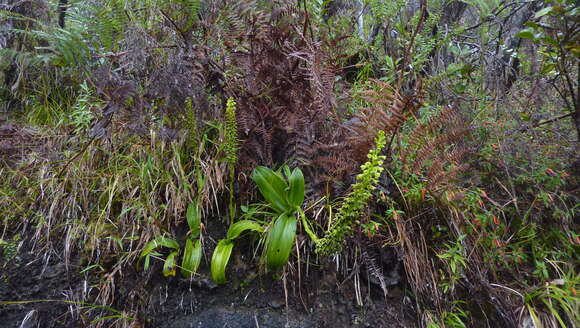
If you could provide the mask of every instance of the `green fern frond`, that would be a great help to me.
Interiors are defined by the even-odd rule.
[[[317,24],[323,21],[323,18],[326,6],[329,1],[327,0],[315,0],[307,2],[307,9],[308,11],[311,15],[311,19]]]

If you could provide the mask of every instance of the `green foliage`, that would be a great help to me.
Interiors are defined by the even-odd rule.
[[[288,259],[293,247],[295,238],[297,221],[295,216],[288,216],[287,214],[283,213],[276,219],[267,234],[266,247],[266,263],[269,270],[277,270],[287,263]]]
[[[86,133],[90,127],[91,123],[96,117],[94,113],[94,107],[99,105],[100,103],[97,99],[96,101],[93,91],[89,87],[85,81],[80,86],[80,92],[69,116],[69,121],[74,127],[74,133],[78,135]]]
[[[287,183],[284,179],[281,173],[272,170],[266,167],[261,166],[254,169],[252,175],[252,179],[258,187],[262,195],[272,209],[279,213],[283,213],[293,209],[289,202],[287,191],[289,187]]]
[[[311,24],[316,28],[324,22],[324,17],[327,5],[332,1],[330,0],[314,0],[305,2],[306,8],[312,20]]]
[[[189,204],[186,213],[186,217],[189,230],[183,257],[181,272],[184,277],[189,278],[196,273],[200,263],[201,262],[202,252],[201,240],[199,239],[201,231],[201,222],[200,203],[197,198],[194,202]]]
[[[213,253],[211,263],[211,272],[212,278],[215,282],[219,284],[223,284],[227,282],[226,275],[226,269],[229,259],[231,255],[234,244],[232,240],[228,239],[224,239],[219,241]]]
[[[237,161],[237,156],[238,146],[239,142],[237,133],[236,110],[236,103],[233,98],[228,98],[226,107],[225,118],[225,137],[223,146],[226,156],[226,160],[230,166],[235,166]]]
[[[0,238],[0,249],[2,257],[4,263],[4,267],[10,264],[10,263],[18,254],[18,249],[21,242],[21,234],[16,234],[9,240],[4,240]]]
[[[238,238],[244,231],[252,231],[261,233],[265,230],[259,223],[249,220],[241,220],[231,225],[228,230],[227,234],[227,238],[219,241],[212,255],[211,270],[212,279],[219,284],[223,284],[227,282],[226,275],[227,264],[231,255],[234,244],[234,240]]]
[[[290,259],[299,227],[313,240],[317,254],[328,255],[342,251],[346,240],[356,231],[359,246],[369,240],[398,249],[416,306],[428,327],[469,327],[470,311],[506,312],[493,302],[504,292],[516,297],[506,297],[506,304],[528,314],[537,326],[547,321],[562,326],[578,326],[578,236],[575,166],[566,158],[578,147],[569,137],[571,123],[554,116],[566,105],[570,115],[577,99],[578,9],[573,0],[504,3],[497,0],[427,1],[426,13],[409,1],[366,0],[361,16],[330,17],[337,1],[322,0],[284,3],[265,1],[213,3],[194,0],[109,0],[105,1],[69,1],[65,29],[57,28],[53,17],[39,19],[2,11],[0,16],[18,23],[11,33],[20,39],[11,49],[0,49],[1,70],[11,74],[10,85],[0,85],[3,105],[9,108],[16,97],[27,125],[57,125],[53,136],[42,127],[14,132],[18,160],[13,163],[13,148],[0,149],[8,164],[0,169],[0,214],[8,232],[24,218],[36,230],[33,241],[51,248],[63,239],[65,259],[76,246],[88,262],[82,273],[120,272],[137,257],[149,268],[153,259],[163,261],[163,275],[191,278],[199,271],[206,242],[202,223],[221,224],[205,215],[222,212],[229,192],[229,226],[226,237],[218,242],[212,256],[211,277],[219,284],[227,283],[227,267],[235,246],[248,235],[258,237],[264,268],[280,271]],[[291,157],[305,161],[315,189],[325,180],[333,195],[344,195],[348,179],[320,177],[335,173],[323,167],[327,161],[348,172],[363,162],[338,156],[367,150],[370,142],[352,147],[351,140],[365,139],[356,132],[343,138],[341,134],[359,123],[360,112],[393,105],[402,110],[384,119],[406,122],[413,116],[419,124],[399,125],[384,160],[385,136],[381,131],[348,196],[335,200],[327,216],[319,206],[312,222],[305,214],[305,178],[300,169],[258,167],[248,174],[259,163],[277,165]],[[107,123],[107,136],[85,145],[87,131],[100,117],[99,108],[109,108],[95,94],[114,94],[116,81],[131,81],[137,88],[135,97]],[[436,120],[438,111],[452,105],[456,118],[477,129],[473,136],[443,142],[452,120]],[[371,77],[397,85],[395,101],[380,98],[373,107],[359,91],[369,89]],[[192,74],[191,87],[174,86],[169,64]],[[364,21],[366,31],[378,31],[366,40],[350,30],[353,20]],[[507,93],[496,80],[517,71],[518,82]],[[0,241],[4,256],[11,256],[16,242],[7,233]],[[167,99],[182,101],[185,115],[172,117]],[[530,7],[538,10],[519,34],[512,34]],[[252,180],[263,198],[262,203],[236,207],[250,201]],[[177,128],[187,131],[169,142],[159,131]],[[144,61],[138,72],[126,65],[132,55]],[[134,124],[153,132],[145,137],[126,128]],[[315,111],[321,119],[311,123],[311,107],[329,107],[328,112]],[[336,139],[325,136],[335,124],[341,128]],[[451,173],[468,161],[472,166],[458,176]],[[377,200],[373,196],[383,169],[391,178],[381,179]],[[432,188],[434,177],[445,178],[444,188]],[[217,99],[236,95],[228,99],[222,115]],[[424,104],[421,111],[407,111],[407,104]],[[328,228],[320,239],[310,226]],[[266,47],[273,34],[285,42]],[[426,94],[415,89],[411,82],[421,80]],[[13,142],[10,127],[0,146]],[[105,79],[94,70],[111,66]],[[458,153],[463,150],[475,151],[467,161]],[[465,296],[477,291],[477,306]],[[288,149],[293,146],[296,154],[271,154]],[[352,98],[353,102],[345,110],[342,100]],[[295,79],[298,72],[308,72],[303,79]],[[525,41],[510,49],[518,38]],[[314,130],[295,128],[306,124]],[[249,120],[258,122],[247,130]],[[238,135],[238,126],[248,134]]]
[[[201,241],[198,239],[194,241],[191,239],[187,239],[182,262],[181,272],[184,277],[191,278],[195,272],[196,273],[201,261],[202,255],[202,250]]]
[[[145,257],[144,266],[145,271],[149,268],[150,262],[151,257],[160,257],[163,255],[155,251],[156,249],[161,248],[167,248],[175,250],[165,259],[165,264],[163,270],[165,276],[171,275],[175,275],[175,262],[174,258],[179,251],[180,247],[179,243],[175,240],[171,238],[163,236],[159,236],[151,241],[145,246],[141,252],[141,257]]]
[[[453,311],[445,312],[443,313],[442,318],[445,327],[454,328],[466,328],[467,326],[465,322],[469,317],[469,313],[459,308],[455,303]]]
[[[225,136],[223,144],[223,148],[225,152],[226,161],[229,167],[229,190],[230,194],[229,205],[230,223],[232,223],[236,214],[236,205],[235,203],[233,186],[235,178],[235,169],[237,161],[237,154],[239,142],[237,132],[236,109],[236,103],[233,98],[229,97],[227,101],[225,116],[225,130],[224,132]]]
[[[367,162],[361,166],[361,172],[357,177],[357,182],[353,185],[352,190],[345,198],[342,202],[338,211],[332,221],[329,229],[326,233],[324,237],[319,240],[316,246],[317,253],[324,255],[335,253],[341,250],[343,241],[350,231],[353,225],[359,218],[370,200],[372,196],[372,192],[375,188],[379,178],[383,170],[383,163],[386,157],[381,154],[386,142],[384,132],[379,131],[375,140],[375,147],[369,151]]]
[[[265,235],[265,257],[266,265],[269,270],[277,270],[284,266],[287,262],[295,240],[298,214],[302,216],[302,222],[306,221],[301,208],[304,198],[305,183],[301,169],[295,168],[292,172],[286,165],[283,169],[284,173],[264,167],[256,167],[252,174],[252,179],[256,184],[267,203],[254,206],[250,209],[243,207],[248,218],[232,224],[228,229],[227,238],[219,242],[212,257],[212,277],[216,283],[226,283],[225,271],[234,245],[233,241],[244,231],[253,231]],[[265,215],[270,222],[269,224],[263,224],[254,217],[258,214]],[[257,209],[261,207],[268,207],[275,212],[261,212]]]
[[[259,167],[255,169],[252,175],[252,179],[257,185],[262,195],[267,201],[269,206],[276,211],[276,215],[279,215],[270,226],[266,239],[266,262],[268,269],[273,270],[281,268],[287,261],[293,245],[296,233],[297,217],[301,211],[301,207],[304,200],[305,186],[304,177],[300,169],[296,168],[292,171],[285,165],[283,169],[286,179],[280,173],[265,167]]]
[[[197,116],[194,109],[191,97],[189,97],[185,100],[184,119],[185,128],[187,131],[187,139],[186,146],[190,153],[194,154],[196,152],[200,142],[198,132],[198,123]]]
[[[245,231],[254,231],[260,233],[264,232],[263,226],[257,222],[252,220],[241,220],[231,225],[227,232],[227,238],[233,240],[237,238]]]
[[[557,262],[550,261],[550,263],[555,269],[559,277],[548,282],[538,287],[532,288],[523,296],[525,307],[533,321],[535,325],[541,325],[541,317],[549,317],[553,323],[557,322],[558,326],[562,328],[573,326],[578,326],[580,323],[580,297],[576,294],[580,286],[580,275],[574,271],[571,267],[563,267]]]
[[[191,203],[188,207],[186,213],[186,218],[189,229],[185,244],[181,267],[181,273],[186,278],[191,278],[196,273],[201,261],[202,255],[202,249],[201,242],[199,238],[201,229],[201,217],[199,211],[198,203]],[[175,239],[164,236],[159,236],[148,243],[143,249],[140,256],[145,258],[144,265],[145,270],[149,268],[151,258],[158,258],[163,259],[162,254],[156,251],[158,248],[168,248],[173,250],[169,254],[164,260],[163,272],[164,276],[175,276],[177,269],[177,258],[182,248]]]
[[[189,204],[186,213],[186,217],[189,230],[188,234],[193,238],[197,238],[199,236],[201,227],[201,219],[200,206],[197,200],[194,202]]]
[[[442,253],[437,255],[441,259],[449,266],[449,276],[448,281],[442,284],[443,292],[447,292],[454,289],[455,284],[463,275],[463,270],[467,264],[467,256],[465,253],[465,249],[462,243],[466,236],[464,235],[460,235],[456,242],[452,244],[451,243],[445,244],[446,248]]]

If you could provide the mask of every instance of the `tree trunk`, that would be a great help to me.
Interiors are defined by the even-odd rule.
[[[66,12],[68,5],[68,0],[59,0],[59,27],[64,29],[65,28],[65,24]]]
[[[576,93],[574,96],[574,90],[571,90],[572,95],[574,103],[574,109],[575,111],[573,116],[574,120],[574,122],[577,134],[577,140],[579,144],[580,142],[580,63],[578,63],[577,66],[577,74],[576,89]]]

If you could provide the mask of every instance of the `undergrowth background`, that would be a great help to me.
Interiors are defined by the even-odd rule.
[[[23,237],[45,261],[55,257],[67,265],[80,258],[78,270],[95,282],[95,288],[78,301],[118,308],[123,317],[140,317],[145,304],[124,302],[118,290],[127,272],[135,272],[145,281],[155,275],[174,276],[194,247],[201,250],[201,266],[212,267],[212,252],[233,222],[252,219],[242,237],[254,235],[256,250],[265,247],[265,234],[276,228],[251,176],[257,166],[299,168],[305,177],[305,201],[296,213],[298,239],[287,264],[277,273],[296,282],[308,266],[330,264],[345,281],[366,274],[379,280],[376,288],[386,295],[393,284],[405,285],[419,327],[571,327],[579,325],[579,250],[580,124],[578,8],[569,0],[547,1],[263,1],[125,0],[51,1],[36,0],[1,3],[0,60],[1,156],[0,207],[2,256],[8,258]],[[87,311],[79,319],[85,326],[137,326],[136,320],[97,320],[104,311]],[[391,283],[386,273],[400,267],[405,279]],[[380,253],[394,253],[396,261],[382,262]],[[248,255],[266,273],[263,261]],[[356,304],[364,306],[364,297],[356,294]]]

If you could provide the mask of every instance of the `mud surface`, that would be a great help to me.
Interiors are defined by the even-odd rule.
[[[61,301],[69,299],[78,292],[77,288],[82,285],[79,274],[66,269],[64,264],[54,260],[38,258],[36,252],[20,252],[14,255],[9,248],[3,246],[0,264],[0,302],[7,302],[11,304],[0,304],[0,327],[10,328],[15,327],[27,328],[38,327],[79,327],[78,322],[74,321],[68,313],[68,304]],[[12,302],[23,302],[14,304]]]
[[[127,326],[142,327],[176,328],[181,327],[233,328],[302,327],[414,327],[414,322],[405,311],[402,290],[396,286],[390,288],[386,300],[379,287],[362,278],[359,287],[365,306],[357,306],[355,287],[351,280],[344,282],[330,270],[311,270],[307,276],[304,272],[300,284],[294,280],[255,274],[257,268],[234,265],[228,277],[230,281],[225,286],[217,286],[202,272],[201,278],[191,281],[176,277],[165,278],[158,272],[152,274],[147,284],[140,283],[143,273],[127,274],[122,287],[117,287],[114,309],[120,311],[139,308],[139,313],[126,322]],[[90,299],[97,291],[90,292],[91,283],[79,272],[81,267],[72,262],[68,268],[56,258],[38,258],[39,252],[25,251],[30,246],[16,242],[11,250],[10,245],[2,247],[0,287],[0,302],[10,302],[0,306],[0,327],[12,328],[53,327],[86,327],[95,317],[95,313],[89,305],[85,309],[74,301]],[[97,317],[106,328],[121,319],[106,319],[112,312],[102,311]]]

